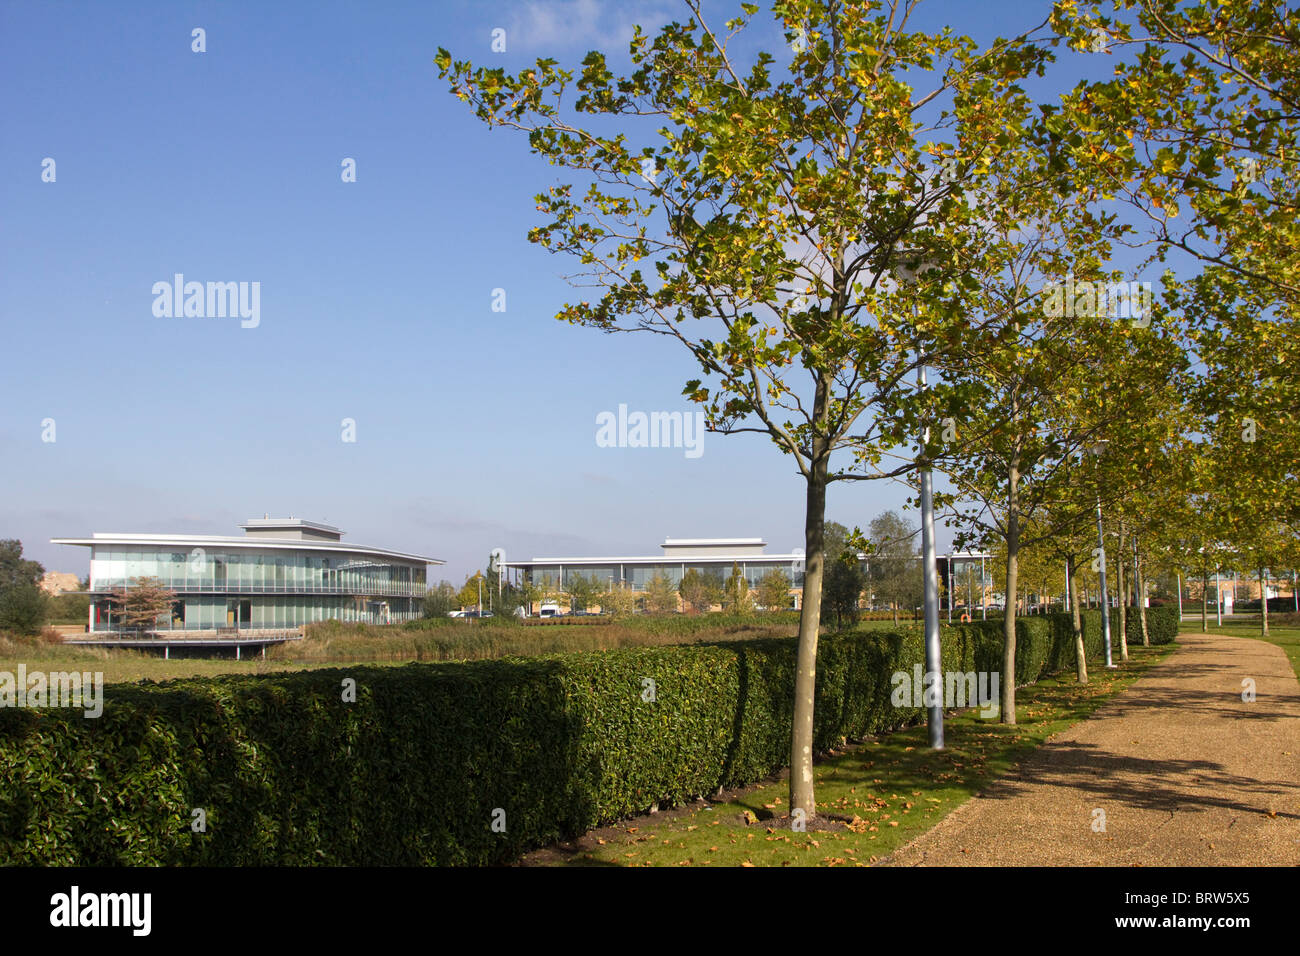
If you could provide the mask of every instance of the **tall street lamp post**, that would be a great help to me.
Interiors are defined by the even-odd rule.
[[[927,426],[922,433],[922,457],[919,463],[922,519],[925,640],[925,654],[926,680],[934,682],[931,697],[934,703],[927,707],[928,741],[931,749],[944,750],[941,662],[941,651],[939,633],[939,606],[933,507],[932,472],[925,451],[930,439],[930,431]],[[901,283],[909,284],[914,283],[918,275],[934,266],[930,262],[916,259],[908,260],[905,252],[901,254],[902,261],[893,267],[894,274]],[[923,392],[927,386],[925,370],[922,365],[918,370],[918,386]],[[913,317],[918,313],[914,304]]]
[[[939,634],[939,608],[932,486],[932,473],[927,459],[921,470],[922,536],[923,540],[925,644],[927,678],[934,682],[935,692],[940,690],[941,652]],[[943,706],[936,692],[935,701],[927,710],[929,746],[936,750],[944,750]],[[922,389],[927,385],[923,367],[919,372],[919,382]],[[923,432],[923,443],[928,445],[930,432],[928,426]]]
[[[1216,626],[1222,627],[1222,596],[1221,577],[1220,572],[1216,569],[1215,582],[1216,604]]]
[[[1099,583],[1101,594],[1101,602],[1103,637],[1105,653],[1105,668],[1114,670],[1115,666],[1112,661],[1110,614],[1106,572],[1106,557],[1099,485],[1096,493],[1096,504],[1099,550]],[[1109,443],[1103,439],[1089,447],[1089,453],[1096,459],[1098,477],[1100,477],[1100,458]]]

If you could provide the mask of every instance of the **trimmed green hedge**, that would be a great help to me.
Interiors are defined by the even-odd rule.
[[[1016,686],[1034,683],[1042,674],[1071,669],[1075,667],[1075,650],[1071,615],[1066,613],[1017,617]],[[962,670],[1000,671],[1002,662],[1002,620],[952,625],[954,649],[959,652],[960,665],[949,660],[948,639],[945,640],[945,667]],[[1147,608],[1148,634],[1152,646],[1173,643],[1178,633],[1178,616],[1176,608]],[[1090,660],[1104,659],[1103,633],[1100,610],[1086,610],[1080,613],[1086,656]],[[1131,608],[1126,622],[1129,647],[1142,646],[1141,625],[1135,608]],[[1119,656],[1119,609],[1111,609],[1112,658]],[[967,650],[978,634],[978,649]]]
[[[0,718],[0,864],[155,865],[394,865],[499,863],[532,849],[661,804],[672,804],[772,775],[788,764],[795,640],[768,639],[720,644],[630,649],[535,658],[322,670],[262,677],[220,677],[108,688],[103,717],[90,721],[74,710],[3,710]],[[857,633],[824,637],[819,646],[815,739],[817,750],[915,723],[923,711],[891,706],[892,674],[924,662],[921,635]],[[1020,620],[1016,683],[1029,683],[1047,670],[1074,665],[1068,617]],[[944,629],[945,670],[1001,671],[1001,628],[992,622]],[[206,813],[206,832],[192,832],[193,810]],[[344,680],[356,680],[356,702],[343,702]],[[1090,656],[1100,654],[1099,636],[1088,644]]]
[[[1179,628],[1177,607],[1148,607],[1147,612],[1148,636],[1152,646],[1175,643]],[[1138,608],[1130,605],[1126,610],[1126,636],[1129,647],[1142,646],[1141,622]],[[1101,612],[1097,609],[1083,612],[1085,635],[1091,630],[1100,631]],[[1113,648],[1113,655],[1118,653],[1119,643],[1119,609],[1113,607],[1110,611]],[[1098,653],[1102,652],[1101,637],[1098,632],[1097,639]]]
[[[1149,639],[1152,646],[1175,643],[1179,630],[1178,610],[1176,606],[1168,607],[1147,607],[1146,612]],[[1127,642],[1131,646],[1142,644],[1140,609],[1131,605],[1127,610]],[[1114,614],[1117,625],[1118,617],[1117,610]]]
[[[1075,650],[1071,618],[1066,614],[1020,616],[1016,621],[1016,685],[1021,686],[1033,683],[1044,674],[1073,668],[1075,664]],[[951,669],[1000,672],[1002,667],[1002,647],[1003,620],[979,621],[951,626],[958,635],[957,649],[963,653],[951,665]],[[1085,612],[1083,619],[1085,651],[1088,659],[1101,659],[1103,651],[1099,612],[1094,612],[1091,622]],[[945,648],[945,669],[950,666]],[[964,650],[970,644],[971,651]]]

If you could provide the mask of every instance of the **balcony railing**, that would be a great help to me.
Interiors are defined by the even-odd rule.
[[[402,582],[382,584],[370,584],[359,582],[350,585],[322,586],[307,584],[261,585],[253,584],[179,581],[160,579],[160,585],[178,593],[192,593],[292,595],[301,594],[319,595],[424,597],[428,589],[427,585]],[[128,580],[97,580],[92,583],[91,592],[103,592],[129,586]]]

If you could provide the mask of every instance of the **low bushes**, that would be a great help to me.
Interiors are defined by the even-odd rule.
[[[671,804],[769,776],[788,764],[795,657],[794,639],[763,639],[714,644],[650,647],[536,658],[319,670],[264,677],[225,677],[108,688],[102,718],[90,721],[74,710],[4,710],[0,720],[0,864],[412,865],[494,863],[661,803]],[[818,751],[917,721],[920,708],[891,706],[892,675],[925,661],[921,634],[865,632],[825,637],[819,647],[815,739]],[[1020,621],[1017,683],[1028,683],[1074,655],[1068,625],[1045,618]],[[992,622],[946,629],[945,670],[1001,671],[1001,632]],[[206,832],[193,832],[198,809],[205,815]]]
[[[1044,673],[1073,669],[1076,665],[1072,615],[1065,613],[1017,617],[1016,682],[1019,687],[1034,682]],[[1002,620],[953,625],[952,652],[945,642],[945,667],[965,671],[1000,671],[1002,663]],[[1147,608],[1148,634],[1152,646],[1173,643],[1178,633],[1178,614],[1175,608]],[[1104,659],[1104,637],[1100,610],[1086,610],[1080,613],[1087,660]],[[1141,623],[1135,608],[1130,608],[1126,619],[1128,646],[1142,645]],[[1112,657],[1118,656],[1119,638],[1119,609],[1111,609]]]
[[[1179,618],[1177,606],[1169,607],[1148,607],[1146,611],[1148,636],[1152,646],[1168,644],[1175,642],[1179,629]],[[1127,641],[1130,646],[1142,645],[1140,610],[1136,606],[1127,608]],[[1118,611],[1112,612],[1116,634],[1118,626]]]
[[[1148,607],[1146,611],[1148,635],[1151,646],[1174,643],[1180,628],[1177,607]],[[1143,645],[1140,609],[1130,605],[1126,610],[1126,627],[1125,632],[1127,643],[1130,647]],[[1120,619],[1118,609],[1113,607],[1110,611],[1113,648],[1118,648],[1120,640]],[[1092,625],[1085,624],[1085,632],[1089,627],[1100,629],[1100,610],[1083,611],[1085,621],[1092,620]]]

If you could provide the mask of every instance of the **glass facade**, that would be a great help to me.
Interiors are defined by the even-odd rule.
[[[752,588],[757,588],[763,576],[773,569],[780,569],[790,579],[792,588],[803,588],[804,574],[802,562],[795,564],[788,560],[728,559],[713,562],[700,562],[626,563],[610,565],[590,565],[534,564],[528,570],[531,580],[539,583],[548,579],[553,583],[560,580],[561,568],[566,585],[575,576],[595,576],[600,585],[607,586],[611,578],[616,583],[623,581],[634,591],[645,591],[651,578],[662,571],[675,589],[680,585],[684,570],[693,569],[725,580],[730,577],[734,566],[740,569]]]
[[[159,617],[159,629],[205,630],[219,628],[290,628],[325,619],[371,623],[398,623],[420,617],[427,588],[427,571],[424,563],[355,552],[286,549],[198,547],[191,549],[105,545],[91,549],[91,592],[100,592],[94,608],[94,630],[116,629],[104,592],[128,586],[133,578],[154,577],[177,595],[171,613]]]
[[[305,553],[277,549],[260,552],[250,549],[220,551],[198,548],[185,552],[165,549],[127,550],[115,547],[94,548],[92,552],[91,589],[101,590],[126,586],[132,578],[155,577],[172,590],[221,591],[252,593],[298,592],[423,597],[427,589],[425,565],[339,551],[333,554]]]

